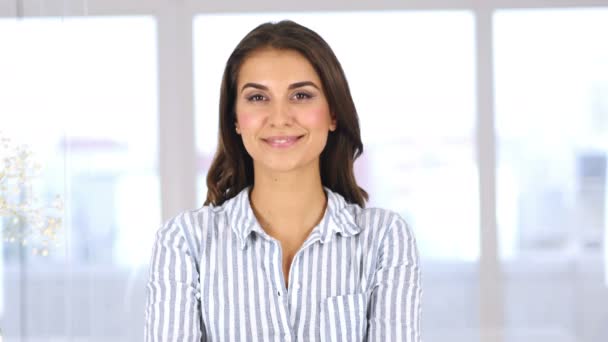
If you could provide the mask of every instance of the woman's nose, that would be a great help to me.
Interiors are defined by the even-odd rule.
[[[293,119],[291,114],[290,109],[287,103],[277,101],[270,109],[269,118],[268,117],[269,122],[272,126],[276,126],[278,127],[291,124]]]

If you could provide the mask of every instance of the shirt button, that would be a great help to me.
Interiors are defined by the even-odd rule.
[[[294,289],[297,291],[301,290],[300,289],[300,285],[301,284],[298,283],[294,284]]]

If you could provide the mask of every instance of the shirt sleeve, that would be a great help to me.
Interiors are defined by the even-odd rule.
[[[177,219],[173,219],[158,230],[154,243],[150,267],[149,279],[147,285],[147,297],[145,315],[144,342],[185,341],[192,342],[206,341],[203,333],[200,310],[200,294],[198,284],[198,274],[196,260],[188,245],[182,228]]]
[[[382,240],[379,252],[375,278],[370,299],[371,305],[368,314],[368,328],[366,341],[395,341],[420,342],[420,324],[421,298],[422,292],[418,250],[413,232],[404,220],[398,215]]]

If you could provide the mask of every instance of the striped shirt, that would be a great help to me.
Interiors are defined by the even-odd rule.
[[[398,214],[384,209],[365,208],[346,202],[342,196],[324,187],[328,200],[324,216],[307,238],[292,260],[287,289],[284,281],[280,243],[261,228],[249,203],[249,187],[219,206],[205,206],[197,210],[181,213],[161,227],[156,234],[147,287],[147,303],[145,311],[145,341],[399,341],[420,342],[421,281],[418,252],[412,230]]]

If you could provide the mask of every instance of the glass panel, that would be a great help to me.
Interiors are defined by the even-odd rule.
[[[43,211],[62,220],[61,226],[46,252],[36,230],[26,223],[15,225],[10,214],[3,213],[2,228],[3,242],[2,247],[1,274],[3,287],[0,303],[3,332],[8,341],[65,341],[69,340],[108,341],[134,341],[143,339],[143,325],[144,289],[153,236],[160,223],[160,203],[157,152],[157,93],[156,22],[148,17],[0,20],[0,56],[1,131],[14,145],[26,144],[33,154],[32,158],[42,166],[39,177],[32,177],[32,195],[40,198],[36,203],[46,208],[52,204],[57,194],[65,204],[62,209]],[[15,232],[30,227],[26,242]],[[11,201],[26,199],[25,195],[11,195]]]
[[[407,218],[415,230],[424,265],[423,335],[426,341],[443,341],[447,338],[470,341],[478,339],[477,261],[479,256],[477,166],[475,159],[474,130],[475,124],[473,15],[465,11],[421,12],[287,13],[241,15],[211,15],[197,16],[194,21],[195,91],[197,142],[199,157],[199,200],[202,205],[206,194],[204,178],[216,148],[219,93],[221,74],[229,54],[244,35],[262,22],[288,18],[312,28],[327,40],[340,60],[348,78],[360,117],[365,153],[356,163],[357,179],[371,194],[369,205],[393,209]]]
[[[497,202],[501,258],[505,274],[505,313],[507,341],[607,341],[608,335],[606,321],[608,317],[608,292],[606,278],[607,195],[606,166],[608,147],[608,45],[604,43],[608,32],[608,9],[565,9],[554,10],[499,11],[495,15],[496,124],[498,139]]]

